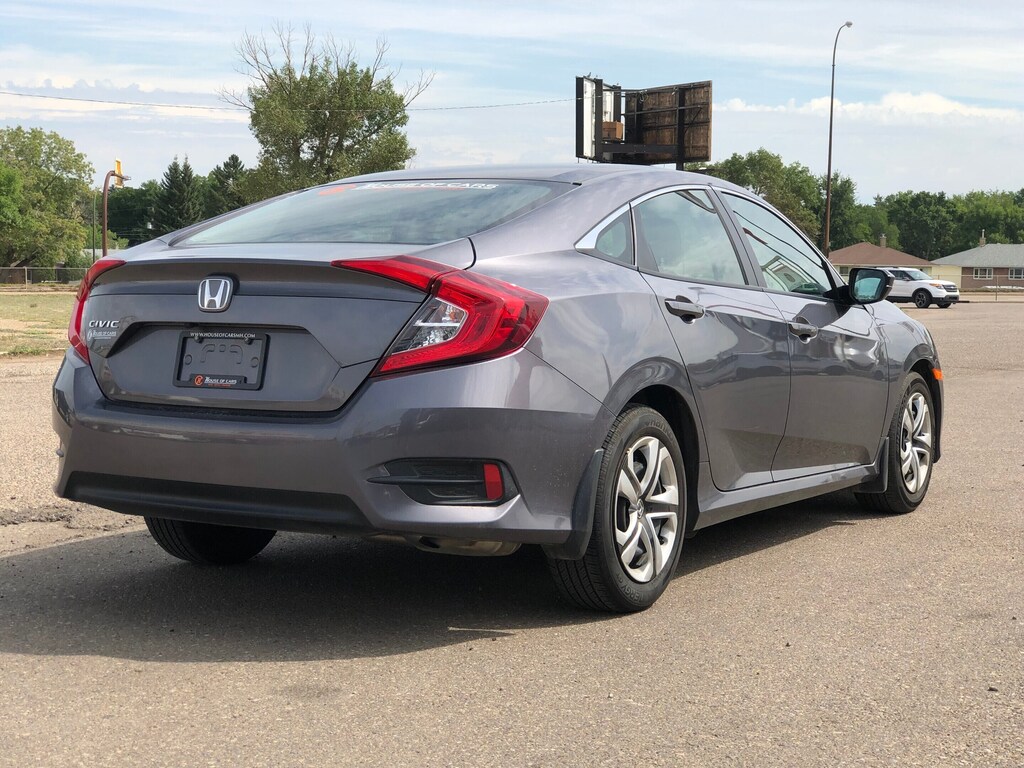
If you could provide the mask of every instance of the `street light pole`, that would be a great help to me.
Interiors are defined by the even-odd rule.
[[[825,257],[829,256],[830,248],[831,189],[832,185],[832,155],[833,133],[834,94],[835,86],[835,67],[836,53],[839,35],[844,28],[852,27],[852,21],[846,21],[837,31],[833,48],[830,102],[827,171],[826,190],[826,203],[823,244]]]
[[[121,162],[119,159],[115,159],[115,169],[107,172],[104,179],[102,194],[103,201],[102,208],[102,254],[104,258],[108,255],[107,238],[108,214],[108,193],[110,180],[112,177],[116,179],[116,186],[123,187],[123,183],[130,178],[122,175]]]

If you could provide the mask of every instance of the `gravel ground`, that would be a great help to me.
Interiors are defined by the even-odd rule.
[[[50,386],[62,358],[51,356],[0,361],[0,554],[80,538],[100,532],[139,527],[139,523],[132,518],[56,498],[52,489],[56,468],[56,438],[50,425]]]
[[[655,607],[640,615],[612,618],[566,609],[555,600],[536,552],[494,560],[444,557],[360,541],[283,534],[254,562],[238,569],[196,569],[161,553],[131,519],[53,500],[49,488],[55,465],[47,394],[58,360],[0,363],[0,559],[0,765],[623,765],[792,766],[797,765],[1024,766],[1024,522],[1020,492],[1024,463],[1024,303],[1002,302],[909,312],[930,326],[942,353],[947,399],[944,451],[925,504],[911,516],[887,517],[861,513],[847,493],[793,505],[715,526],[687,543],[678,576]]]

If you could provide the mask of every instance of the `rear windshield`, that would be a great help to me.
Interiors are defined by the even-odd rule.
[[[326,242],[432,244],[458,239],[490,228],[534,209],[573,188],[569,183],[511,180],[416,180],[351,183],[341,183],[309,190],[272,202],[208,227],[182,241],[186,245],[285,242]]]

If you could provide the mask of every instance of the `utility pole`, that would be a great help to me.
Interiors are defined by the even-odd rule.
[[[107,239],[108,211],[108,196],[109,182],[112,177],[116,179],[115,185],[119,188],[124,187],[124,181],[131,179],[122,174],[121,160],[115,158],[115,166],[114,170],[108,171],[105,176],[103,187],[102,226],[102,254],[105,258],[108,252]]]

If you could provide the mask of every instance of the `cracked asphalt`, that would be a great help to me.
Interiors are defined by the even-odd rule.
[[[49,390],[58,359],[0,361],[0,765],[417,766],[533,765],[796,766],[828,765],[1024,766],[1024,438],[1024,302],[1002,302],[908,311],[928,324],[941,350],[947,397],[944,450],[925,503],[910,516],[890,517],[862,513],[847,493],[751,515],[704,531],[686,544],[678,576],[651,611],[619,618],[580,612],[558,603],[538,553],[527,550],[500,560],[446,557],[371,542],[281,534],[259,558],[238,569],[201,569],[176,562],[155,546],[137,520],[52,497],[55,439],[50,431]]]

